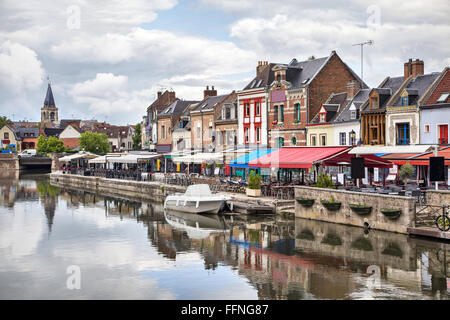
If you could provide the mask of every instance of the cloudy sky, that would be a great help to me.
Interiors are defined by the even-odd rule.
[[[214,85],[219,94],[241,89],[254,75],[258,60],[288,63],[293,57],[303,61],[312,55],[319,57],[328,56],[333,49],[359,74],[360,70],[360,48],[352,44],[374,39],[374,45],[365,47],[364,79],[369,86],[376,86],[387,76],[402,75],[404,62],[411,58],[425,60],[425,72],[440,71],[450,64],[450,2],[446,0],[382,0],[378,1],[356,0],[339,1],[295,0],[274,1],[264,0],[167,0],[89,1],[85,0],[53,1],[48,0],[34,1],[0,0],[0,114],[16,120],[38,121],[47,86],[47,76],[51,79],[53,91],[61,119],[73,118],[105,120],[117,124],[134,124],[140,121],[145,110],[161,88],[174,89],[178,97],[184,99],[201,99],[204,86]]]

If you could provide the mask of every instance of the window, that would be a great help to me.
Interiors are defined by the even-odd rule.
[[[282,104],[280,107],[280,120],[283,124],[284,122],[284,107]]]
[[[320,113],[319,116],[319,121],[321,122],[325,122],[326,118],[326,113]]]
[[[256,143],[260,143],[261,128],[258,125],[255,129],[255,131]]]
[[[448,125],[446,124],[444,125],[438,125],[438,129],[439,139],[438,143],[441,144],[448,144]]]
[[[291,140],[292,142],[292,146],[296,146],[297,141],[295,136],[293,136]]]
[[[299,123],[301,122],[300,113],[300,105],[301,104],[297,103],[293,106],[295,107],[294,122],[295,122],[295,120]]]
[[[446,102],[446,101],[450,95],[450,93],[443,93],[439,98],[437,101],[438,103],[442,103]]]
[[[355,144],[356,146],[356,133],[354,138],[353,136],[352,138],[352,134],[350,131],[348,134],[349,140],[348,138],[350,145],[354,146]]]
[[[255,116],[260,116],[260,102],[258,101],[256,102],[255,103]]]
[[[311,146],[315,146],[317,145],[317,141],[315,140],[317,140],[317,136],[315,135],[311,135]]]
[[[250,115],[250,105],[247,101],[245,104],[244,115],[244,117],[249,117]]]
[[[430,131],[430,125],[425,125],[424,127],[424,131],[425,133],[429,133]]]
[[[9,134],[10,133],[6,132],[4,134],[4,139],[7,140],[9,139]]]
[[[408,98],[407,96],[405,97],[401,97],[401,106],[408,106]]]
[[[161,127],[161,138],[164,139],[166,138],[166,132],[165,127],[163,124]]]
[[[199,125],[197,128],[197,138],[201,138],[201,129]]]
[[[274,122],[278,122],[278,106],[274,106]]]
[[[396,125],[397,139],[397,145],[408,145],[410,144],[409,131],[409,123],[401,123]]]
[[[284,138],[282,137],[278,137],[276,143],[277,148],[280,148],[284,146]]]
[[[353,119],[353,120],[357,118],[357,111],[356,110],[352,110],[351,113],[351,119]]]
[[[340,137],[339,142],[340,140],[340,145],[344,146],[345,144],[346,146],[346,134],[345,132],[341,132],[339,135]]]
[[[245,143],[248,144],[249,142],[249,127],[245,127],[244,129],[244,133]]]
[[[279,73],[277,76],[277,82],[280,82],[281,80],[281,76]]]
[[[378,97],[371,97],[370,102],[370,107],[373,108],[378,108]]]
[[[56,113],[52,112],[50,114],[50,120],[55,120],[55,114]]]
[[[208,129],[209,133],[209,138],[212,138],[213,134],[213,130],[212,126],[209,126],[209,131]]]
[[[321,146],[326,146],[326,135],[320,135],[320,140]]]

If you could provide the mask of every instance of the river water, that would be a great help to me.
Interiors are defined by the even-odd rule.
[[[450,244],[377,231],[299,219],[284,219],[280,217],[245,217],[197,216],[164,211],[160,203],[148,203],[53,186],[46,175],[23,175],[2,173],[0,181],[0,299],[450,299]]]

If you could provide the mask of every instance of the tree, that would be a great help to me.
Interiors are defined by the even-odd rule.
[[[141,124],[139,123],[136,125],[135,134],[132,139],[133,139],[133,150],[140,150],[141,148]]]
[[[5,116],[0,116],[0,129],[4,126],[8,124],[11,124],[11,120],[9,119]]]
[[[322,173],[318,175],[317,182],[315,186],[315,187],[322,188],[335,188],[334,184],[332,180],[329,176]]]
[[[60,153],[65,151],[64,145],[63,141],[62,141],[57,138],[53,136],[47,138],[43,135],[40,135],[38,139],[37,146],[37,151],[40,153]]]
[[[111,147],[107,135],[102,133],[102,134],[94,132],[86,132],[81,134],[79,141],[80,150],[84,150],[90,152],[98,154],[105,154],[111,151]]]
[[[408,178],[412,177],[414,173],[414,167],[409,163],[407,163],[402,166],[401,167],[399,171],[399,176],[400,178],[406,185]]]
[[[250,174],[247,181],[248,183],[248,188],[251,189],[258,190],[260,189],[262,184],[262,180],[261,176],[256,173],[254,172],[256,171],[251,170]]]

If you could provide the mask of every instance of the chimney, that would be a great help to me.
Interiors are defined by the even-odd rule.
[[[268,65],[268,61],[258,61],[258,66],[256,68],[256,75],[257,75]]]
[[[169,96],[169,104],[171,104],[176,101],[176,95],[174,91],[170,91],[168,92]]]
[[[408,59],[410,60],[404,64],[404,77],[405,79],[410,76],[414,77],[415,78],[419,75],[423,75],[424,73],[424,61],[422,60],[416,59],[414,62],[412,59]]]
[[[414,61],[412,61],[412,65],[411,70],[412,68],[412,74],[413,78],[415,78],[420,75],[423,75],[424,73],[424,61],[422,60],[417,59]]]
[[[347,99],[351,99],[357,94],[361,87],[360,83],[358,81],[354,80],[350,80],[347,84],[346,89],[347,87]]]
[[[204,99],[209,96],[217,96],[217,90],[214,89],[214,86],[212,86],[212,89],[209,89],[209,86],[206,86],[206,90],[204,90]]]
[[[160,96],[161,98],[162,92],[158,91],[157,94],[159,100]]]

